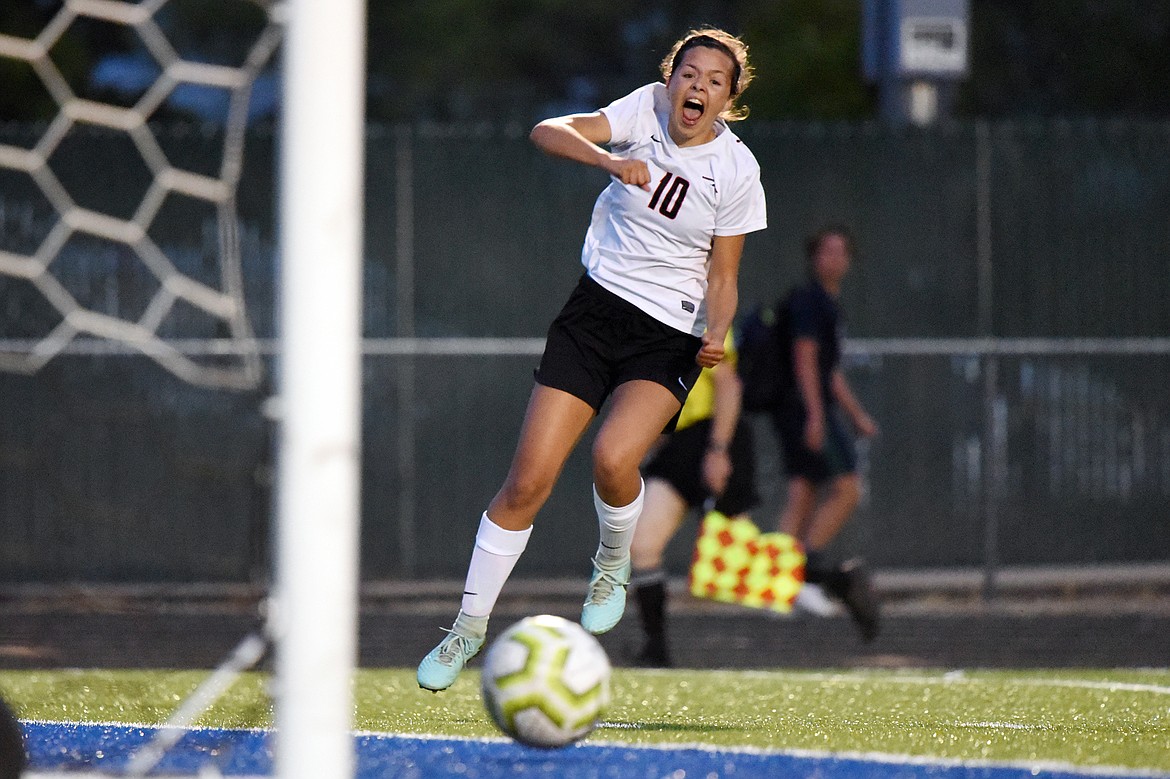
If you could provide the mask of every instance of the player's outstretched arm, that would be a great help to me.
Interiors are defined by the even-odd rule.
[[[543,120],[534,127],[530,134],[530,140],[546,154],[600,168],[623,183],[649,190],[650,174],[645,162],[616,155],[602,148],[602,144],[608,143],[611,137],[611,130],[608,119],[600,112],[585,114],[575,114]]]
[[[724,355],[724,341],[733,321],[738,305],[738,276],[745,235],[730,236],[713,236],[708,272],[706,298],[707,316],[707,329],[702,337],[703,345],[696,359],[699,365],[709,368],[719,363]]]

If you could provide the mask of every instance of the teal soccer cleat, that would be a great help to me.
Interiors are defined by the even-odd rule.
[[[624,613],[627,587],[630,578],[631,566],[629,557],[615,567],[602,566],[597,557],[593,559],[594,568],[587,595],[582,611],[581,624],[591,634],[598,635],[609,631],[620,621]]]
[[[420,687],[435,692],[446,689],[452,685],[469,660],[477,654],[485,643],[485,636],[469,636],[458,633],[457,627],[451,630],[444,629],[449,634],[432,650],[427,654],[418,666],[417,680]]]

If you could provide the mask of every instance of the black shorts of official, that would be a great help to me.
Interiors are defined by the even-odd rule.
[[[702,474],[702,463],[710,441],[711,419],[705,419],[673,433],[643,468],[643,478],[659,478],[668,482],[683,498],[690,508],[701,508],[709,496]],[[735,516],[753,509],[760,501],[756,488],[754,444],[750,427],[742,421],[737,427],[729,448],[732,472],[724,492],[715,502],[714,508],[728,516]]]
[[[668,388],[682,405],[702,370],[694,360],[701,346],[701,339],[660,322],[631,303],[607,290],[587,275],[583,275],[565,305],[550,326],[543,355],[534,377],[539,384],[567,392],[589,404],[597,413],[616,387],[631,380],[649,380]],[[664,432],[674,430],[676,416]]]
[[[834,409],[830,408],[826,413],[826,431],[823,449],[819,452],[811,450],[805,445],[804,436],[806,414],[801,407],[779,411],[773,414],[772,420],[781,445],[785,470],[789,477],[802,477],[815,484],[820,484],[838,476],[855,472],[857,467],[856,447],[853,437],[848,433]]]

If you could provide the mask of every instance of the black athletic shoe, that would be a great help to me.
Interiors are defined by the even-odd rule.
[[[872,584],[871,578],[863,562],[859,559],[853,559],[841,564],[838,575],[829,579],[828,586],[831,593],[840,599],[857,625],[864,642],[872,642],[879,633],[880,613],[880,603]]]
[[[639,571],[632,575],[631,591],[639,612],[642,628],[643,641],[641,650],[633,659],[634,666],[646,668],[667,668],[672,666],[669,653],[666,635],[666,606],[668,598],[665,575],[660,569],[653,571]]]

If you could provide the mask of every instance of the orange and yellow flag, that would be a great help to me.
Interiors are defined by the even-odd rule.
[[[790,535],[778,532],[764,533],[750,520],[742,517],[730,518],[717,511],[709,511],[703,519],[695,548],[689,576],[689,589],[693,596],[785,613],[791,611],[793,602],[804,581],[805,554],[800,544]]]

